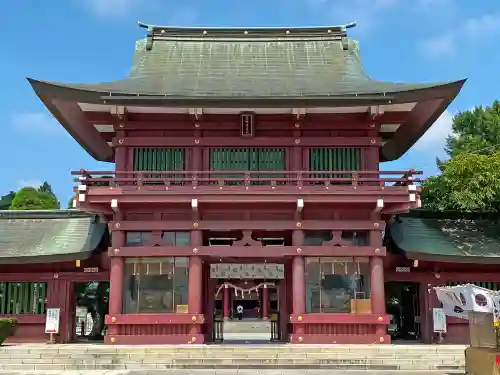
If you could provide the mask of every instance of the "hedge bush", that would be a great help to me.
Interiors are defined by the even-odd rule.
[[[9,337],[14,335],[16,328],[17,320],[14,318],[0,318],[0,345]]]

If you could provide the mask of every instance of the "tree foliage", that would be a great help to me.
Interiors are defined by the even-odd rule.
[[[500,102],[496,101],[489,107],[477,107],[472,110],[458,113],[453,119],[452,132],[447,138],[445,151],[450,158],[446,161],[437,160],[441,174],[431,177],[423,184],[422,201],[424,207],[436,210],[485,211],[500,211]]]
[[[47,182],[45,181],[38,189],[39,192],[51,194],[51,195],[55,196],[55,194],[53,192],[51,185]]]
[[[425,182],[422,194],[422,200],[427,208],[438,210],[483,211],[500,211],[500,151],[490,155],[485,155],[469,153],[459,154],[441,165],[441,172],[439,176],[431,177]]]
[[[469,111],[461,112],[456,115],[453,119],[452,132],[447,138],[447,144],[445,149],[449,157],[452,158],[464,153],[475,153],[484,155],[488,155],[493,153],[500,149],[500,101],[494,101],[491,107],[484,107],[479,106]]]
[[[31,187],[24,187],[17,192],[9,208],[11,210],[35,210],[58,209],[59,207],[59,203],[54,195],[50,193],[39,191],[38,189]]]
[[[7,194],[8,195],[0,196],[0,210],[8,210],[10,207],[14,198],[16,193],[13,191],[12,191]]]

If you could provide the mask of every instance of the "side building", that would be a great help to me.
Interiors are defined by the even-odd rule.
[[[493,213],[466,214],[457,212],[432,212],[421,209],[393,217],[389,222],[386,243],[390,253],[385,263],[387,312],[393,316],[389,331],[392,337],[406,340],[411,339],[428,343],[435,342],[439,338],[433,332],[433,324],[432,309],[442,307],[432,288],[436,286],[451,286],[459,284],[471,283],[491,290],[500,290],[500,215]],[[442,343],[469,344],[468,322],[458,311],[457,316],[447,317],[447,332],[443,336]]]
[[[293,343],[390,343],[387,328],[391,320],[386,312],[383,235],[388,218],[419,206],[418,171],[379,171],[380,162],[395,160],[407,151],[439,117],[459,92],[464,81],[430,84],[391,83],[370,79],[363,69],[357,42],[347,37],[348,26],[303,28],[177,28],[142,25],[148,29],[146,38],[137,42],[130,76],[108,83],[79,85],[29,80],[38,96],[54,116],[86,151],[98,160],[115,163],[114,171],[77,171],[76,207],[106,217],[111,232],[110,261],[110,292],[107,343],[126,344],[200,344],[217,340],[217,311],[228,320],[237,293],[259,292],[258,313],[264,320],[277,315],[276,338]]]
[[[55,335],[58,342],[66,343],[76,341],[75,315],[77,303],[77,291],[81,285],[93,282],[109,283],[108,259],[106,254],[109,240],[106,222],[97,215],[73,210],[48,210],[44,211],[0,211],[0,317],[15,317],[18,322],[14,337],[9,338],[9,342],[46,342],[49,336],[45,334],[46,308],[60,308],[59,321],[59,333]]]

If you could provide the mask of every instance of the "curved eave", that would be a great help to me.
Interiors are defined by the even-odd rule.
[[[38,96],[53,115],[83,148],[98,161],[113,161],[113,151],[94,128],[87,125],[83,112],[77,103],[119,105],[181,107],[243,107],[247,106],[268,108],[325,107],[408,103],[417,102],[408,119],[395,133],[393,138],[385,144],[381,151],[380,161],[395,160],[401,156],[421,137],[446,109],[460,91],[466,80],[442,84],[394,84],[389,82],[371,81],[359,86],[357,92],[336,95],[265,97],[234,96],[230,97],[165,95],[157,94],[147,94],[118,89],[130,84],[130,78],[114,82],[92,85],[76,85],[41,81],[27,78]],[[375,92],[370,89],[372,84],[387,88],[387,92]]]
[[[405,251],[406,257],[411,260],[430,261],[434,262],[457,263],[482,264],[500,264],[500,256],[494,254],[491,256],[486,255],[474,256],[460,255],[456,254],[452,255],[436,254],[432,254],[423,252],[419,252]]]
[[[14,265],[15,264],[39,264],[61,262],[71,262],[79,260],[81,261],[89,259],[94,253],[98,252],[97,248],[92,250],[84,251],[76,253],[64,254],[33,256],[6,257],[0,257],[0,264]]]
[[[32,87],[37,95],[51,113],[66,130],[92,157],[99,161],[103,161],[112,162],[114,158],[113,151],[109,145],[102,138],[98,131],[94,127],[89,127],[83,113],[77,103],[82,100],[94,103],[100,103],[98,92],[88,91],[65,87],[59,84],[50,83],[27,78]]]
[[[409,150],[424,134],[444,112],[459,93],[467,79],[457,81],[417,90],[395,93],[395,102],[415,102],[417,103],[411,112],[406,122],[402,124],[394,134],[391,140],[388,141],[381,150],[380,161],[389,161],[396,160]]]

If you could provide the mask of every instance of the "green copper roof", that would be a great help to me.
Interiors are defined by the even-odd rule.
[[[228,98],[324,98],[344,96],[374,95],[387,96],[386,101],[392,100],[390,94],[439,86],[440,84],[417,84],[395,83],[372,80],[364,71],[357,42],[347,38],[347,34],[342,27],[334,27],[333,31],[326,28],[258,29],[217,29],[152,27],[149,31],[148,37],[137,42],[130,75],[124,79],[108,83],[76,85],[60,84],[65,87],[93,91],[111,95],[137,95],[184,98],[209,98],[213,97]]]
[[[106,224],[100,221],[98,216],[73,210],[49,210],[47,211],[0,211],[0,263],[25,263],[65,261],[88,258],[99,245],[106,230]]]
[[[402,216],[394,220],[390,226],[390,234],[397,247],[406,252],[408,258],[413,259],[479,263],[495,263],[500,262],[500,223],[495,220],[460,218],[427,218]]]

